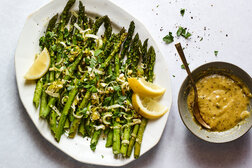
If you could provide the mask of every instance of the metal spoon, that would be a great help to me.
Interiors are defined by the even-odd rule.
[[[185,57],[183,50],[180,43],[176,43],[178,44],[175,44],[175,46],[182,61],[189,77],[189,78],[191,81],[192,86],[194,90],[194,97],[193,110],[193,114],[197,121],[204,127],[208,129],[212,129],[211,128],[202,118],[200,114],[200,111],[198,103],[198,94],[196,86],[194,81],[190,70],[188,66],[188,64]]]

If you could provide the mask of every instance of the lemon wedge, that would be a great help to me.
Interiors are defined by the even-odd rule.
[[[136,78],[128,78],[128,81],[130,88],[135,92],[133,93],[137,93],[142,96],[154,97],[158,97],[163,95],[165,93],[166,89],[152,83],[145,81],[145,79],[143,78],[138,79]]]
[[[168,113],[168,107],[164,106],[160,104],[156,101],[149,97],[144,97],[137,95],[139,94],[134,93],[132,97],[132,103],[134,108],[139,114],[148,119],[155,119],[159,118],[165,114],[167,111]]]
[[[48,70],[50,65],[50,56],[48,51],[45,47],[42,52],[39,55],[27,72],[24,77],[27,80],[33,80],[41,78]]]

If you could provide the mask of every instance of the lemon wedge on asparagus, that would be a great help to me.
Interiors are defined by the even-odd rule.
[[[167,111],[168,113],[168,107],[162,105],[156,101],[149,97],[144,97],[139,95],[135,93],[134,93],[132,97],[132,103],[134,108],[139,114],[148,119],[155,119],[159,118],[165,114]]]
[[[48,51],[45,47],[42,52],[39,55],[27,72],[24,77],[27,80],[33,80],[41,78],[48,70],[50,65],[50,56]]]
[[[153,97],[157,97],[161,96],[165,93],[166,89],[159,86],[155,84],[145,81],[145,79],[143,78],[138,79],[136,78],[128,78],[128,82],[130,87],[134,92],[135,93],[137,93],[142,96]]]

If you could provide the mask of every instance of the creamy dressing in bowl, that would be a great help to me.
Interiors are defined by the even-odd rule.
[[[212,74],[204,77],[197,81],[196,85],[198,92],[198,99],[199,103],[200,113],[204,121],[210,126],[212,131],[224,131],[232,128],[249,116],[250,112],[248,111],[248,107],[251,96],[249,89],[241,82],[227,76],[218,74]],[[192,107],[194,99],[194,93],[193,89],[191,89],[187,98],[187,103],[190,111],[192,112]]]

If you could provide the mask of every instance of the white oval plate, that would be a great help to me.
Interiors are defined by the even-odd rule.
[[[43,33],[46,28],[49,18],[56,14],[61,12],[66,4],[67,0],[53,0],[30,15],[28,17],[20,36],[15,56],[15,62],[17,83],[21,100],[25,108],[33,122],[43,137],[58,148],[73,158],[81,162],[98,165],[115,166],[122,166],[134,160],[133,155],[127,159],[119,158],[115,159],[111,148],[106,148],[104,140],[100,139],[95,152],[92,152],[89,146],[90,142],[87,138],[83,138],[77,135],[74,139],[69,139],[63,135],[59,143],[56,142],[49,129],[47,122],[44,120],[39,119],[39,115],[32,102],[35,86],[35,82],[25,82],[24,75],[34,61],[35,54],[40,52],[39,43],[39,39],[43,34]],[[91,12],[100,15],[107,15],[110,17],[111,21],[118,25],[128,28],[129,23],[133,20],[136,26],[135,32],[139,32],[141,40],[149,38],[149,45],[153,45],[156,51],[156,64],[154,69],[156,76],[155,82],[154,82],[167,89],[166,93],[162,98],[161,103],[171,108],[172,99],[170,79],[166,62],[150,34],[142,23],[122,9],[111,2],[107,0],[85,0],[84,3],[87,12]],[[160,139],[168,118],[169,113],[168,111],[161,119],[149,121],[144,134],[141,150],[141,155],[148,151],[158,143]],[[77,11],[78,2],[77,0],[73,9]]]

